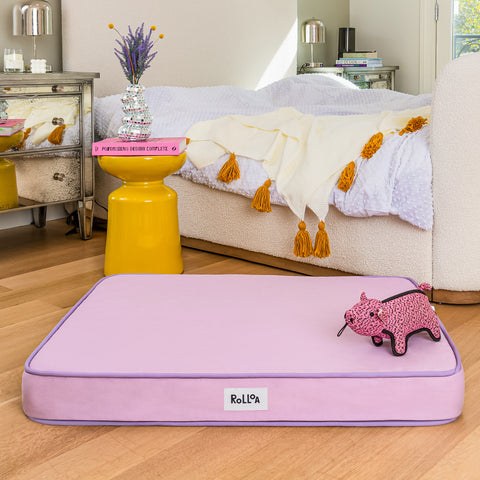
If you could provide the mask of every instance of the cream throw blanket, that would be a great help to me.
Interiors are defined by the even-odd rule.
[[[412,117],[422,116],[430,121],[430,106],[394,112],[387,111],[378,114],[358,115],[331,115],[321,116],[305,115],[292,108],[282,108],[266,114],[256,116],[234,115],[194,124],[185,135],[190,138],[188,154],[191,161],[198,169],[214,163],[220,156],[231,153],[260,161],[272,181],[276,182],[277,191],[283,197],[294,214],[302,220],[307,206],[315,213],[320,220],[324,220],[327,213],[329,196],[346,165],[358,158],[364,146],[374,134],[381,132],[385,135],[393,134],[404,128]]]

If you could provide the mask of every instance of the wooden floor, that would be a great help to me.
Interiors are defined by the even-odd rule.
[[[91,241],[82,241],[76,234],[64,236],[70,228],[61,221],[52,221],[43,230],[30,226],[0,231],[0,479],[154,479],[325,479],[409,479],[480,479],[480,306],[459,306],[437,305],[437,311],[460,351],[466,375],[466,395],[463,415],[458,420],[448,425],[431,427],[369,428],[329,427],[310,428],[272,427],[162,427],[48,426],[29,421],[22,412],[21,393],[21,376],[26,358],[56,324],[102,275],[105,232],[96,230]],[[288,272],[194,250],[184,249],[185,274],[292,274]]]

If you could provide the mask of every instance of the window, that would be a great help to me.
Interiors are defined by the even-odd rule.
[[[452,54],[453,58],[469,53],[480,51],[480,0],[453,0],[453,20],[452,31],[453,35]]]

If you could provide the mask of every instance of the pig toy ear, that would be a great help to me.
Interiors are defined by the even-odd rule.
[[[377,312],[377,316],[382,322],[386,323],[388,319],[388,315],[386,311],[380,308],[379,308]]]
[[[366,295],[365,292],[362,292],[360,296],[360,301],[362,302],[366,302],[368,300]]]

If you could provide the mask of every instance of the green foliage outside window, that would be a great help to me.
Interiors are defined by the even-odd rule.
[[[480,0],[455,0],[455,12],[453,28],[454,48],[454,57],[468,53],[480,51]]]

